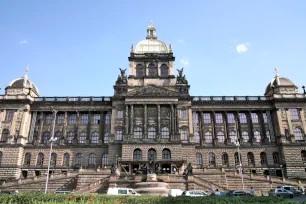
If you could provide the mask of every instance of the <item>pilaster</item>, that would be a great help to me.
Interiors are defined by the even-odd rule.
[[[33,139],[34,132],[36,123],[37,115],[37,111],[36,111],[32,113],[32,117],[30,127],[29,135],[28,139],[28,143],[32,143]]]
[[[224,114],[224,118],[225,122],[224,125],[225,123],[224,127],[225,125],[224,130],[224,134],[226,143],[229,144],[231,143],[231,138],[229,138],[228,133],[228,126],[229,128],[228,121],[228,114],[225,110]]]
[[[305,114],[304,109],[300,109],[299,113],[300,111],[300,116],[302,124],[303,132],[305,135],[306,131],[306,127]]]
[[[42,136],[43,132],[41,131],[43,131],[44,119],[44,112],[42,112],[44,111],[40,112],[40,119],[39,117],[40,121],[39,128],[38,139],[39,143],[43,143]]]
[[[161,125],[160,118],[161,120],[160,113],[160,106],[158,103],[157,107],[158,113],[158,133],[159,137],[161,133]]]
[[[26,108],[25,110],[23,110],[21,123],[19,133],[18,138],[15,139],[17,139],[17,143],[21,143],[23,144],[25,140],[27,133],[26,131],[28,130],[28,125],[31,125],[27,122],[29,121],[28,116],[29,118],[29,112]]]
[[[131,127],[130,132],[131,134],[133,139],[134,124],[134,108],[132,103],[131,108],[131,126],[130,129]]]
[[[130,118],[129,113],[129,107],[128,106],[130,105],[124,105],[126,106],[125,115],[125,130],[126,138],[129,133],[129,116]]]

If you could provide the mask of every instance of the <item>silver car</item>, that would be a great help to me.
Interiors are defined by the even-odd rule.
[[[294,196],[293,192],[283,189],[277,188],[275,189],[273,189],[269,191],[269,196],[274,196],[286,198],[293,198]]]
[[[192,190],[188,191],[184,191],[182,194],[182,196],[197,197],[209,196],[208,195],[208,194],[202,191],[196,190]]]

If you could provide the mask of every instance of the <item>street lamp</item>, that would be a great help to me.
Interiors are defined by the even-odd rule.
[[[238,155],[239,167],[239,172],[241,175],[241,180],[243,189],[244,191],[244,182],[243,178],[242,165],[240,155],[240,151],[239,146],[240,148],[240,144],[238,140],[238,138],[235,143],[235,144],[237,148]]]
[[[52,147],[53,143],[57,140],[54,137],[55,124],[56,120],[56,115],[57,111],[53,109],[54,118],[53,123],[51,135],[50,142],[50,147],[49,158],[47,172],[45,188],[45,194],[47,194],[48,185],[49,177],[50,164],[51,162]]]

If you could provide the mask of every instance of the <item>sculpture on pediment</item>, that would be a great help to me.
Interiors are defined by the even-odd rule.
[[[181,70],[177,69],[177,70],[179,74],[177,77],[177,81],[176,84],[188,84],[188,82],[185,76],[184,74],[183,76],[183,70],[185,68],[179,69]]]
[[[116,85],[123,84],[127,84],[127,78],[125,73],[126,71],[126,69],[123,69],[119,68],[120,72],[120,76],[119,74],[116,82]]]
[[[179,74],[178,78],[179,77],[183,77],[183,69],[185,68],[180,68],[182,69],[177,69],[177,70]]]

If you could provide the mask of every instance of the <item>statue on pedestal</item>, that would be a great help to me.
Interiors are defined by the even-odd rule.
[[[115,175],[116,173],[116,168],[114,164],[113,163],[110,169],[111,171],[111,175]]]

